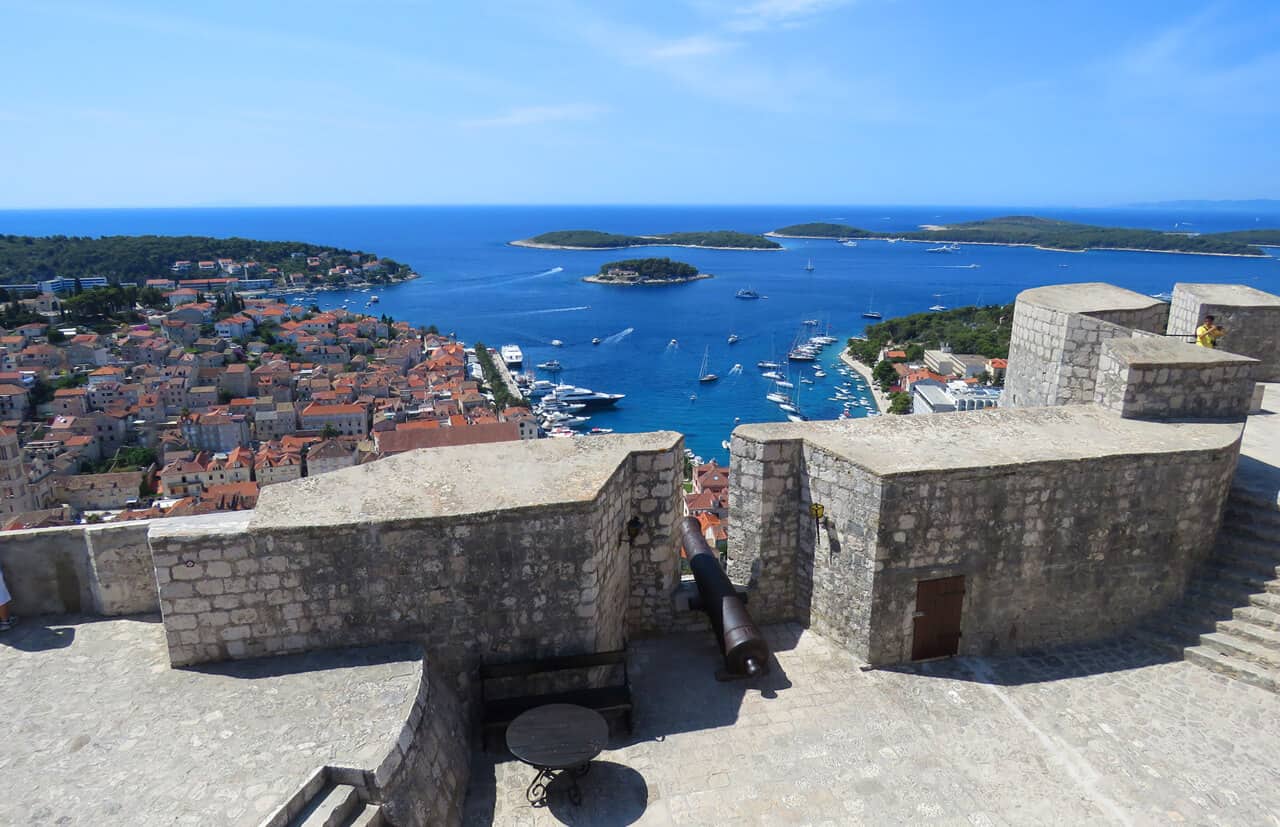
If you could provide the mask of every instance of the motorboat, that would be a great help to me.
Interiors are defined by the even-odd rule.
[[[728,337],[727,342],[730,346],[740,341],[740,337],[735,333],[731,333]]]
[[[774,383],[779,387],[781,387],[790,389],[795,387],[794,383],[790,382],[789,380],[783,379],[779,379]]]
[[[767,369],[777,369],[781,367],[781,364],[773,361],[760,361],[756,364],[758,368]]]
[[[736,298],[743,299],[760,299],[761,297],[759,293],[748,287],[749,288],[739,289],[736,293]]]
[[[819,368],[815,368],[814,374],[813,375],[818,378],[825,378],[828,374],[824,371]]]
[[[781,404],[789,403],[789,397],[785,394],[776,391],[766,394],[765,398],[770,401]]]
[[[537,368],[549,372],[558,372],[562,370],[562,364],[557,360],[553,359],[537,364]]]
[[[557,339],[553,339],[550,343],[552,347],[560,347],[564,344],[562,340]]]
[[[594,337],[591,341],[592,346],[593,345],[599,345],[602,341],[602,339],[598,337]]]
[[[842,246],[851,247],[857,247],[858,245],[857,241],[849,239],[841,241]]]
[[[555,387],[555,383],[548,380],[539,379],[534,381],[530,386],[527,392],[527,395],[535,398],[542,397],[550,393]]]
[[[678,347],[678,339],[673,338],[668,342],[668,347]]]
[[[943,312],[947,309],[944,305],[937,304],[930,307],[929,310],[932,312]]]
[[[804,377],[803,377],[798,380],[803,384],[812,385],[814,384],[814,380]]]
[[[953,253],[958,252],[960,248],[958,244],[951,243],[953,244],[944,244],[937,247],[929,248],[925,251],[931,253]]]
[[[784,411],[790,413],[798,413],[798,409],[789,401],[786,402],[778,403],[779,408]]]
[[[803,422],[808,421],[807,417],[797,412],[795,413],[787,412],[787,419],[792,422]]]
[[[819,320],[815,319],[807,319],[803,320],[802,324],[808,326],[812,326],[816,327],[820,324]]]
[[[815,270],[814,266],[810,258],[805,265],[804,270],[811,272]]]
[[[772,370],[761,373],[761,377],[773,380],[780,380],[784,378],[782,374],[777,371]]]

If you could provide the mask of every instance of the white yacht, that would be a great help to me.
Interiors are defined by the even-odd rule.
[[[523,361],[523,354],[520,348],[514,344],[503,345],[500,349],[500,355],[506,365],[512,369],[518,370],[522,367]]]
[[[716,381],[719,377],[715,373],[710,371],[708,367],[709,357],[709,345],[704,352],[704,357],[700,368],[698,381],[702,383],[707,383]]]
[[[550,345],[556,347],[560,347],[564,344],[562,340],[556,339],[552,339]]]

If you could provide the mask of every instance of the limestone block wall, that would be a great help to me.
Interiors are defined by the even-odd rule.
[[[158,599],[147,540],[147,522],[113,525],[71,526],[0,533],[0,564],[17,613],[25,615],[58,614],[81,614],[114,616],[158,611]]]
[[[1242,418],[1248,414],[1255,384],[1251,375],[1258,364],[1257,360],[1164,338],[1112,339],[1103,343],[1094,401],[1124,417],[1158,419],[1191,418]]]
[[[997,469],[971,468],[885,479],[882,495],[888,509],[878,542],[870,663],[893,663],[911,660],[918,581],[960,575],[966,578],[959,654],[1012,653],[1024,648],[1083,641],[1114,634],[1181,596],[1192,569],[1212,548],[1236,458],[1233,448],[1168,454],[1101,457],[1085,462],[1052,462]]]
[[[1036,407],[1092,403],[1094,397],[1095,384],[1102,342],[1109,339],[1130,337],[1134,330],[1163,332],[1168,305],[1152,298],[1108,285],[1094,283],[1036,288],[1020,293],[1016,302],[1010,344],[1009,362],[1001,405],[1010,408]]]
[[[628,606],[627,629],[630,635],[662,634],[678,626],[686,620],[675,611],[673,594],[679,582],[678,520],[682,513],[682,463],[683,440],[679,440],[674,450],[659,452],[638,452],[632,455],[624,495],[630,497],[630,508],[625,512],[614,512],[617,522],[602,530],[603,536],[624,536],[627,522],[634,516],[640,520],[640,534],[627,543],[630,554],[630,576],[625,580],[619,577],[617,586],[605,603]]]
[[[750,612],[757,623],[779,622],[796,617],[797,588],[796,549],[801,546],[804,521],[808,521],[807,506],[802,506],[803,442],[799,438],[786,439],[771,433],[760,433],[747,425],[734,430],[731,446],[732,467],[730,505],[732,532],[727,571],[733,583],[747,586],[750,594]]]
[[[674,584],[674,550],[668,541],[678,502],[679,435],[664,433],[584,440],[548,440],[423,451],[266,489],[256,511],[202,519],[175,529],[158,520],[150,535],[171,661],[174,665],[400,640],[421,640],[445,671],[461,675],[481,662],[617,648],[625,641],[629,616],[642,625],[660,625],[659,593]],[[629,545],[623,528],[633,515],[641,518],[642,534]],[[632,577],[643,579],[639,600],[632,600]]]
[[[821,523],[811,519],[803,520],[796,571],[796,609],[800,616],[807,617],[810,627],[846,647],[860,658],[868,659],[871,630],[871,616],[877,542],[881,527],[882,491],[875,476],[820,447],[805,444],[800,502],[802,514],[811,502],[823,505],[825,516]]]
[[[460,824],[467,785],[470,777],[470,754],[467,721],[463,707],[449,685],[448,680],[428,664],[424,670],[418,698],[398,742],[374,774],[374,783],[386,820],[398,827],[431,827]]]
[[[1183,593],[1189,572],[1210,551],[1234,470],[1242,425],[1238,422],[1202,421],[1161,422],[1123,418],[1095,404],[1052,408],[963,412],[946,416],[742,426],[734,432],[731,519],[735,527],[732,572],[751,588],[750,609],[758,620],[797,620],[811,625],[874,665],[911,660],[918,582],[943,577],[966,577],[960,653],[996,653],[1105,636],[1161,609]],[[810,502],[822,503],[828,523],[819,528],[807,514]]]
[[[1220,341],[1219,349],[1257,359],[1260,363],[1256,370],[1255,378],[1260,381],[1280,381],[1280,296],[1242,285],[1179,283],[1174,288],[1167,328],[1169,334],[1193,334],[1205,314],[1212,314],[1229,333]]]

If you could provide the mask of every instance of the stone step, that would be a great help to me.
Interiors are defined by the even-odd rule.
[[[347,827],[350,818],[360,804],[358,792],[354,786],[343,784],[333,784],[322,790],[307,806],[291,824],[291,827]]]
[[[1280,691],[1277,681],[1277,672],[1263,666],[1225,654],[1207,646],[1193,646],[1185,649],[1184,656],[1187,661],[1232,678],[1272,692]]]
[[[1255,663],[1276,672],[1280,670],[1280,653],[1240,637],[1213,631],[1200,637],[1200,645],[1209,647],[1228,655]]]
[[[1257,606],[1251,605],[1235,609],[1232,614],[1233,619],[1256,626],[1273,630],[1280,631],[1280,613]]]
[[[1244,620],[1221,621],[1216,624],[1216,630],[1223,634],[1230,635],[1248,640],[1258,645],[1266,647],[1280,654],[1280,629],[1273,629]]]
[[[363,808],[358,811],[353,819],[347,823],[347,827],[383,827],[386,823],[382,813],[381,807],[373,804],[366,804]]]
[[[1280,613],[1280,595],[1265,592],[1258,594],[1250,594],[1248,603],[1275,613]]]

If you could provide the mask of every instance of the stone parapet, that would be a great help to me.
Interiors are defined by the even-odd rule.
[[[1152,422],[1122,418],[1096,405],[1020,410],[998,410],[891,419],[740,426],[734,433],[734,472],[731,494],[735,535],[731,568],[751,586],[751,609],[771,619],[786,615],[813,626],[874,665],[911,660],[917,584],[926,579],[966,577],[959,653],[987,654],[1102,637],[1163,607],[1182,593],[1189,572],[1211,549],[1234,468],[1242,425],[1222,422]],[[808,515],[811,502],[824,505],[821,525]]]
[[[422,641],[447,673],[464,674],[480,662],[612,649],[624,644],[630,623],[643,630],[659,629],[669,620],[677,568],[673,538],[679,500],[680,435],[663,432],[569,440],[543,440],[426,450],[265,489],[255,511],[193,520],[179,527],[158,520],[149,533],[171,661],[174,665],[402,640]],[[641,529],[633,541],[625,530],[633,517]]]
[[[0,532],[0,562],[17,613],[26,615],[71,614],[113,616],[158,612],[158,598],[147,539],[148,521],[118,524],[84,525]]]
[[[1243,418],[1250,411],[1255,383],[1251,376],[1259,361],[1254,359],[1161,337],[1126,338],[1103,342],[1094,400],[1100,405],[1125,417],[1151,419],[1201,418]]]
[[[1169,318],[1166,332],[1192,341],[1196,329],[1206,314],[1215,315],[1216,323],[1227,329],[1227,335],[1220,340],[1220,349],[1256,359],[1260,362],[1253,377],[1259,381],[1280,381],[1280,297],[1245,285],[1178,283],[1174,288]]]
[[[1085,283],[1042,287],[1023,291],[1017,298],[1012,326],[1008,368],[1001,403],[1002,407],[1019,408],[1093,403],[1101,343],[1107,339],[1131,337],[1134,330],[1160,332],[1165,329],[1168,306],[1157,299],[1103,283]]]

